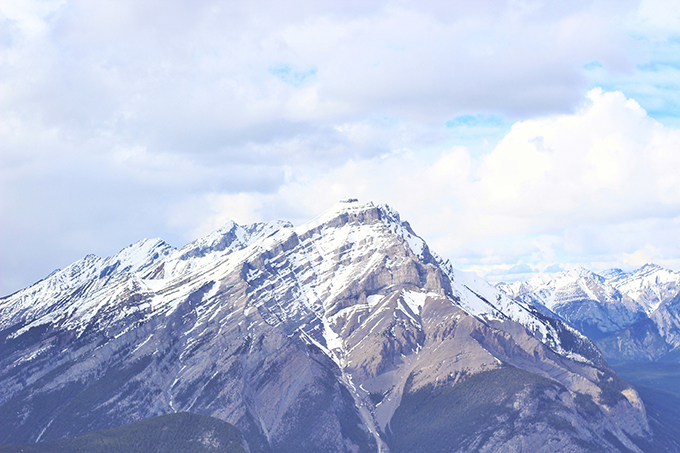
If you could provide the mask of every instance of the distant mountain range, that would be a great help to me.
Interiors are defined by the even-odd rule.
[[[680,273],[649,264],[627,274],[619,269],[613,269],[597,274],[583,268],[552,274],[540,274],[527,281],[509,284],[502,283],[496,286],[512,298],[532,306],[544,313],[564,320],[596,342],[608,360],[613,363],[632,361],[663,361],[680,362]]]
[[[601,342],[657,312],[666,303],[643,297],[617,298],[625,284],[613,288],[610,299],[592,298],[596,322],[580,317],[576,306],[559,314],[563,299],[547,295],[543,299],[509,285],[499,290],[472,274],[461,272],[435,254],[392,208],[348,199],[298,228],[285,221],[242,226],[232,223],[177,250],[160,239],[139,241],[109,259],[89,256],[0,301],[0,443],[44,442],[115,427],[180,411],[210,416],[238,427],[249,452],[639,452],[680,451],[674,431],[648,415],[638,392],[609,366],[598,349],[579,329]],[[592,276],[586,287],[609,292],[606,282],[627,276]],[[656,327],[666,349],[653,357],[665,357],[673,351],[672,335]]]

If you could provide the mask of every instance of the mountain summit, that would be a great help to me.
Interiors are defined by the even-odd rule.
[[[301,227],[280,221],[242,226],[232,223],[177,250],[159,239],[139,241],[109,259],[88,256],[32,286],[0,300],[0,443],[48,440],[180,411],[209,415],[236,425],[242,432],[251,452],[571,451],[652,451],[655,446],[638,393],[611,370],[590,340],[562,322],[543,315],[533,306],[514,300],[472,274],[460,272],[436,255],[393,208],[347,199]]]

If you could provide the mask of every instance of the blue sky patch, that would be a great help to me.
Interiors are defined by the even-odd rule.
[[[303,70],[299,70],[292,68],[288,63],[269,67],[269,72],[277,77],[286,83],[296,87],[298,87],[304,83],[308,79],[316,75],[317,69],[314,67]]]
[[[462,126],[473,127],[483,126],[497,127],[502,125],[505,123],[503,117],[496,115],[490,115],[480,114],[478,115],[462,115],[450,120],[445,123],[447,128],[453,128]]]
[[[603,69],[603,65],[598,61],[591,61],[593,62],[588,63],[583,66],[584,69],[589,71],[599,69]]]

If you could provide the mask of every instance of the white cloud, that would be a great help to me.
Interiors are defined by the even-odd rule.
[[[658,34],[667,35],[678,35],[680,32],[680,4],[673,0],[642,0],[639,5],[636,14],[632,20],[635,27],[639,29],[650,30]]]
[[[572,108],[587,83],[581,65],[597,59],[614,67],[630,66],[629,38],[610,21],[614,13],[600,5],[577,4],[546,14],[544,5],[535,3],[533,8],[520,8],[518,4],[466,2],[448,6],[407,3],[380,5],[369,10],[337,12],[333,6],[304,1],[285,8],[257,2],[96,2],[55,2],[47,13],[30,1],[20,14],[4,13],[11,37],[3,67],[11,94],[5,104],[5,110],[39,115],[48,127],[68,128],[70,134],[91,134],[102,129],[148,146],[187,149],[193,142],[204,148],[218,149],[258,138],[268,123],[275,123],[280,135],[300,122],[343,121],[364,118],[368,112],[427,121],[445,121],[458,114],[485,110],[521,116]],[[278,77],[271,69],[283,65],[302,72],[313,70],[314,74],[295,86]],[[29,33],[22,24],[35,22],[45,29],[39,34]]]
[[[663,68],[673,68],[672,20],[659,15],[653,4],[632,2],[402,1],[359,2],[163,1],[22,0],[0,3],[0,168],[2,233],[0,240],[1,291],[14,290],[87,253],[109,254],[142,236],[161,236],[178,245],[232,217],[243,222],[277,217],[302,222],[346,195],[393,204],[439,250],[466,266],[516,265],[520,260],[534,267],[565,259],[566,250],[592,250],[564,232],[587,224],[596,229],[655,216],[677,217],[678,181],[671,169],[677,167],[677,131],[653,122],[638,105],[619,94],[591,92],[589,104],[576,111],[592,81],[617,81],[645,95],[643,105],[657,105],[670,117],[678,91],[673,83],[674,69],[637,75],[664,41]],[[630,243],[624,253],[634,253],[646,245]],[[456,120],[467,114],[480,125]],[[670,249],[652,244],[665,257]]]
[[[593,222],[635,218],[641,215],[678,215],[680,206],[679,180],[676,174],[680,164],[680,132],[667,128],[649,117],[639,105],[619,92],[605,93],[600,90],[592,90],[588,95],[589,102],[577,113],[517,123],[492,153],[485,157],[480,170],[481,203],[493,212],[511,212],[523,218],[533,219],[544,227],[555,225],[565,226],[577,222]]]
[[[250,200],[244,204],[258,209],[258,218],[286,217],[301,221],[317,214],[338,199],[348,196],[392,204],[437,251],[451,258],[459,265],[484,273],[507,274],[513,264],[523,262],[540,270],[563,261],[600,268],[604,266],[631,266],[646,259],[673,263],[675,253],[680,254],[680,242],[673,228],[680,220],[680,132],[652,120],[637,103],[616,92],[604,92],[598,89],[591,91],[581,109],[574,113],[518,122],[488,155],[475,160],[466,148],[460,147],[436,153],[396,152],[380,157],[349,162],[341,167],[311,176],[311,172],[292,173],[291,178],[276,193]],[[233,208],[221,203],[226,212]]]

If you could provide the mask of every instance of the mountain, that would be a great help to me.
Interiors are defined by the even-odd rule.
[[[48,441],[178,412],[203,413],[239,427],[251,452],[506,452],[677,451],[678,446],[655,436],[638,393],[609,367],[596,346],[577,330],[522,301],[516,301],[474,275],[460,272],[436,255],[392,208],[348,199],[300,227],[283,221],[242,226],[232,223],[177,250],[159,239],[139,241],[109,259],[90,255],[24,290],[0,299],[0,443]]]
[[[596,342],[608,360],[613,362],[669,360],[678,361],[680,355],[680,273],[665,269],[650,263],[629,274],[614,268],[599,275],[582,268],[551,274],[540,274],[525,282],[505,283],[496,286],[514,299],[533,306],[544,313],[551,313],[566,321]]]
[[[168,453],[246,453],[240,432],[233,426],[223,421],[206,416],[187,413],[176,413],[151,418],[108,430],[91,432],[74,438],[63,438],[45,442],[8,445],[0,445],[0,452],[5,453],[134,453],[163,452]]]

